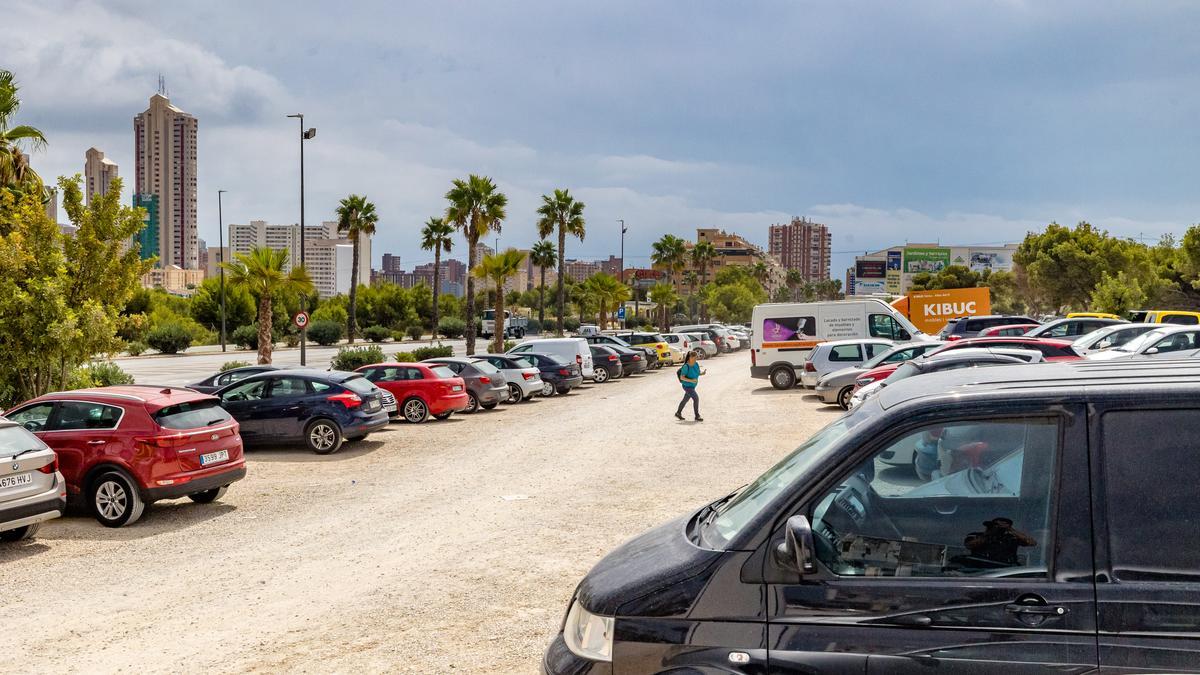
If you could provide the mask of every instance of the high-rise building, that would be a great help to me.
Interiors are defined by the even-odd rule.
[[[608,259],[603,261],[599,261],[600,269],[603,272],[619,279],[621,278],[621,272],[623,260],[617,256],[610,255]]]
[[[382,260],[381,271],[386,272],[402,272],[400,256],[389,253],[384,253],[382,256]]]
[[[304,264],[321,298],[349,292],[353,249],[352,240],[339,234],[336,221],[326,221],[317,225],[304,225]],[[249,253],[255,246],[289,251],[284,265],[287,272],[301,263],[300,228],[298,224],[269,224],[259,219],[245,224],[229,223],[229,254]],[[361,236],[359,242],[360,253],[359,268],[359,285],[371,284],[371,242],[369,236]]]
[[[135,149],[135,177],[134,184],[135,204],[152,196],[157,199],[157,209],[147,228],[155,232],[147,238],[157,240],[158,248],[152,252],[158,256],[158,266],[175,265],[184,269],[198,268],[197,199],[197,119],[171,104],[167,97],[159,92],[150,98],[148,109],[134,117]]]
[[[108,194],[112,180],[118,177],[118,165],[105,157],[104,153],[95,147],[90,147],[85,154],[84,174],[86,203],[90,206],[93,195],[103,196]]]
[[[587,261],[572,259],[565,259],[563,264],[565,276],[576,281],[581,281],[601,270],[601,263],[594,261]]]
[[[146,225],[134,238],[134,243],[138,246],[141,259],[145,260],[158,256],[160,252],[159,224],[159,200],[158,195],[133,193],[133,206],[144,209],[146,213],[145,221]]]
[[[831,261],[831,235],[826,225],[810,221],[806,218],[793,218],[790,223],[770,225],[768,252],[777,259],[785,269],[799,271],[807,282],[819,282],[829,278]]]

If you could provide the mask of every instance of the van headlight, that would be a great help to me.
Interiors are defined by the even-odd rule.
[[[612,656],[614,618],[595,615],[587,611],[575,598],[567,615],[563,631],[565,643],[570,651],[580,657],[596,661],[611,662]]]

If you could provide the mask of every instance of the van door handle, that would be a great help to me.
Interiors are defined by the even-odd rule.
[[[948,515],[953,515],[958,511],[958,506],[956,505],[945,509],[937,506],[932,507],[934,511],[941,515],[950,516]]]
[[[1064,615],[1069,611],[1066,607],[1049,605],[1034,605],[1018,603],[1010,603],[1005,606],[1005,611],[1011,613],[1019,615],[1056,616],[1060,616]]]

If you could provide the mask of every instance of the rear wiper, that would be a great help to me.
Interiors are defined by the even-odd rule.
[[[14,459],[28,453],[36,451],[42,449],[38,447],[33,447],[21,451],[11,456],[10,459]]]

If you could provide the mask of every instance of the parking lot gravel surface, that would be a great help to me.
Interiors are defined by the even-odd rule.
[[[801,390],[777,391],[749,376],[749,355],[744,352],[707,360],[699,391],[705,422],[679,422],[672,417],[680,392],[673,369],[581,388],[570,394],[417,425],[399,424],[323,458],[299,449],[249,450],[249,474],[218,503],[200,506],[187,500],[157,503],[135,526],[108,530],[80,513],[47,523],[35,541],[0,546],[0,620],[8,644],[0,653],[0,672],[535,672],[579,580],[607,551],[648,528],[702,505],[755,478],[841,411],[804,400]],[[148,370],[166,378],[181,359],[146,360]]]

